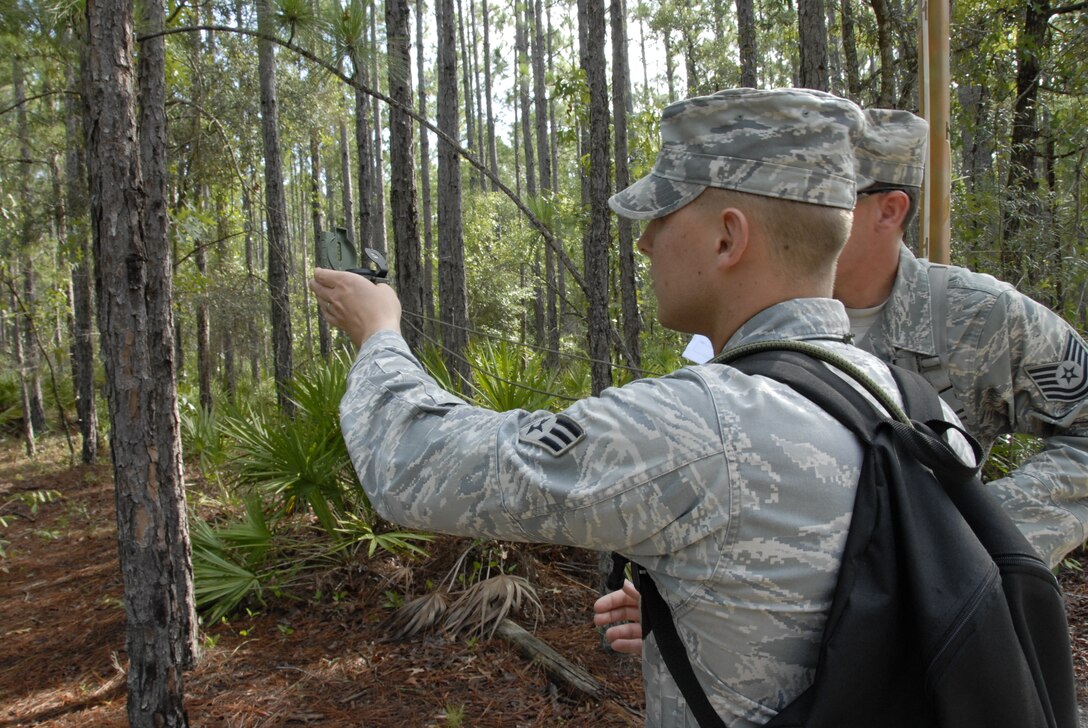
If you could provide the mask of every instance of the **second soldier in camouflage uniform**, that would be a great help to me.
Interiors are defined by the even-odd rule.
[[[784,385],[722,365],[688,367],[658,379],[639,380],[576,403],[559,413],[516,411],[498,413],[470,405],[439,387],[412,356],[399,332],[400,305],[391,289],[349,274],[318,270],[311,284],[329,321],[347,332],[360,348],[341,407],[342,428],[362,485],[381,516],[409,527],[480,537],[564,544],[621,553],[646,567],[668,603],[699,680],[725,723],[742,728],[763,724],[810,685],[851,516],[862,456],[859,444],[838,422]],[[830,298],[835,255],[847,237],[854,200],[852,142],[865,124],[861,110],[848,101],[797,90],[733,90],[670,105],[662,117],[663,149],[652,174],[611,199],[617,213],[651,220],[638,246],[649,258],[662,324],[708,336],[721,348],[780,338],[811,341],[852,361],[890,393],[899,396],[884,363],[845,342],[849,325],[843,306]],[[650,636],[643,654],[647,725],[671,728],[696,725]]]
[[[1006,477],[988,483],[1016,524],[1052,567],[1088,536],[1088,348],[1067,321],[1006,283],[961,267],[937,265],[915,257],[902,242],[903,229],[912,218],[923,176],[928,124],[908,111],[868,109],[869,128],[856,147],[859,197],[851,236],[839,262],[834,296],[846,305],[859,346],[884,360],[921,372],[941,394],[988,453],[999,434],[1022,433],[1043,437],[1043,448]]]

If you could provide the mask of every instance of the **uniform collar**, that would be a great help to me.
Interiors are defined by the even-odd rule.
[[[849,320],[843,306],[839,301],[828,298],[800,298],[778,303],[758,313],[742,325],[727,342],[723,351],[745,344],[762,341],[781,339],[801,340],[818,339],[844,341],[849,333]]]
[[[916,257],[905,245],[901,244],[898,269],[892,291],[885,310],[880,331],[871,331],[869,336],[880,335],[886,344],[896,350],[906,350],[927,356],[933,356],[937,354],[932,325],[932,311],[929,275],[925,263]]]

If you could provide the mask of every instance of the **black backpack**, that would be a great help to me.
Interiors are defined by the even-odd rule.
[[[981,483],[977,468],[965,466],[940,437],[948,429],[935,391],[916,373],[891,367],[914,423],[855,366],[825,348],[789,341],[760,343],[729,352],[728,363],[746,373],[764,375],[789,385],[852,430],[866,449],[851,523],[813,684],[766,725],[781,728],[1077,728],[1077,714],[1071,648],[1063,600],[1055,577]],[[644,634],[653,630],[664,660],[701,727],[725,726],[697,681],[666,604],[645,571],[637,568]],[[830,362],[859,380],[897,416],[891,419],[816,358]],[[978,444],[968,436],[979,460]]]

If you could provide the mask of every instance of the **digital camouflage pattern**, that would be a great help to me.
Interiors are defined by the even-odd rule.
[[[1074,329],[1056,313],[993,277],[949,266],[945,310],[946,361],[930,368],[923,363],[937,354],[927,261],[918,259],[903,245],[894,289],[879,318],[858,345],[881,358],[917,370],[932,382],[949,381],[952,390],[940,393],[948,401],[954,403],[964,424],[988,452],[999,435],[1019,432],[1044,438],[1043,449],[1007,477],[988,483],[1018,526],[1051,567],[1088,538],[1088,350]]]
[[[686,205],[709,186],[789,200],[853,210],[855,202],[854,161],[851,146],[866,126],[862,110],[851,102],[825,93],[800,89],[759,90],[740,88],[685,100],[666,106],[660,121],[661,149],[651,173],[609,199],[610,206],[618,215],[639,220],[662,217]]]
[[[342,429],[363,488],[380,516],[406,527],[505,540],[556,543],[621,553],[647,567],[669,605],[701,683],[729,726],[762,725],[810,684],[849,526],[862,455],[856,439],[835,420],[783,384],[717,364],[684,368],[661,378],[639,380],[578,402],[559,413],[518,411],[499,413],[470,405],[439,387],[423,370],[399,335],[381,331],[364,344],[351,371],[341,409]],[[810,340],[850,359],[889,392],[896,391],[885,366],[869,354],[843,343],[849,324],[841,304],[829,299],[802,299],[775,305],[748,321],[726,346],[780,338]],[[697,725],[661,660],[651,634],[643,653],[648,725],[672,728]],[[566,434],[572,443],[541,443],[541,433]]]
[[[923,181],[929,130],[928,123],[922,118],[908,111],[889,109],[865,109],[867,123],[864,134],[855,142],[856,174],[857,187],[859,191],[871,186],[895,185],[914,187],[920,187]]]

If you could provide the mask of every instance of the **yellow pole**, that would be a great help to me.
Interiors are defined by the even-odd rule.
[[[931,261],[938,263],[950,263],[950,195],[951,173],[949,130],[950,122],[950,88],[949,37],[950,9],[948,0],[927,0],[923,5],[926,23],[929,78],[926,87],[926,117],[930,125],[929,158],[926,181],[928,192],[928,254]]]

